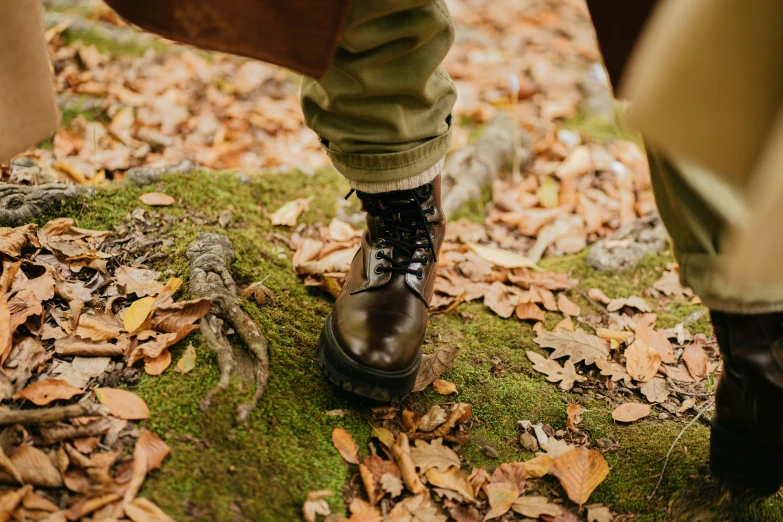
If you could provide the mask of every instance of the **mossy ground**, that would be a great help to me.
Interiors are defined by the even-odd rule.
[[[145,425],[162,436],[173,450],[162,469],[151,474],[142,492],[179,521],[299,521],[299,509],[307,491],[326,488],[339,492],[358,470],[344,463],[330,443],[330,430],[339,425],[353,433],[362,449],[366,447],[372,403],[347,394],[328,384],[319,372],[314,347],[323,321],[331,308],[332,298],[303,286],[292,270],[290,249],[274,232],[288,235],[288,229],[273,230],[264,212],[297,197],[314,196],[302,223],[328,223],[349,187],[329,169],[312,175],[296,172],[256,174],[245,184],[233,173],[197,173],[167,177],[153,187],[117,186],[101,188],[93,198],[70,205],[57,214],[75,217],[84,228],[111,229],[140,205],[140,193],[159,189],[177,198],[178,203],[159,212],[178,218],[166,234],[176,240],[165,262],[154,267],[188,279],[186,245],[210,226],[196,226],[186,216],[201,210],[214,219],[230,209],[235,219],[226,231],[239,256],[232,269],[237,281],[262,281],[275,292],[276,304],[261,308],[249,302],[245,306],[269,339],[271,370],[269,389],[245,425],[236,424],[236,406],[249,398],[252,391],[237,381],[204,412],[197,405],[218,379],[217,361],[197,334],[172,349],[175,361],[190,341],[198,349],[197,369],[183,376],[171,370],[159,377],[144,377],[134,390],[150,404],[151,416]],[[667,451],[686,421],[646,419],[625,427],[613,423],[607,403],[560,391],[532,369],[524,351],[536,348],[532,328],[514,319],[502,320],[477,303],[432,318],[425,350],[456,344],[461,350],[454,368],[442,375],[461,390],[457,400],[470,403],[481,424],[471,429],[471,439],[461,451],[472,464],[490,469],[504,461],[526,459],[533,455],[514,450],[509,442],[517,437],[517,419],[547,422],[557,429],[565,427],[567,403],[576,401],[587,407],[582,430],[593,439],[610,438],[617,448],[606,453],[612,471],[597,489],[590,501],[608,503],[617,512],[635,514],[638,520],[783,520],[783,502],[779,499],[747,500],[729,496],[707,477],[708,427],[699,422],[688,430],[672,454],[664,480],[655,497],[649,500]],[[638,294],[659,277],[672,254],[649,256],[633,273],[603,274],[590,269],[582,255],[544,261],[546,268],[568,272],[581,281],[571,296],[589,314],[590,305],[579,293],[595,286],[614,298]],[[583,114],[568,125],[599,138],[617,136],[637,139],[620,125]],[[700,307],[663,302],[656,307],[660,327],[670,327]],[[143,52],[134,46],[120,48],[98,37],[74,32],[67,35],[115,55]],[[404,406],[421,412],[444,399],[430,390],[410,396]],[[485,200],[470,203],[458,214],[482,223]],[[711,333],[706,315],[688,326],[693,332]],[[554,479],[544,479],[543,493],[561,490]],[[327,416],[327,410],[346,409],[352,413],[341,417]],[[481,448],[489,444],[501,455],[490,459]],[[342,510],[341,500],[334,498],[332,508]]]

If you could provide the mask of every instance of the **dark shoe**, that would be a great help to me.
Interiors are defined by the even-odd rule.
[[[432,182],[416,189],[377,194],[357,193],[367,214],[367,228],[362,238],[361,247],[353,261],[346,282],[322,331],[318,344],[319,361],[327,377],[335,384],[355,394],[383,401],[396,400],[410,393],[415,381],[421,359],[421,347],[427,327],[428,311],[438,267],[437,254],[444,239],[445,219],[440,202],[440,176]]]
[[[783,484],[783,313],[746,315],[712,312],[711,316],[723,360],[723,370],[716,392],[716,412],[711,421],[710,467],[712,474],[734,489],[747,490],[760,495],[773,495]]]

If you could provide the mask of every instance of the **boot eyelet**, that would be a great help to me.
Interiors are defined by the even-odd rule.
[[[429,263],[429,258],[427,257],[425,257],[422,263],[421,262],[422,266],[427,266]]]
[[[424,276],[424,275],[423,271],[419,269],[417,275],[416,273],[416,277],[420,280],[422,280]]]
[[[380,260],[385,253],[383,250],[377,251],[375,257]]]
[[[383,273],[382,267],[381,265],[377,265],[375,268],[374,272],[379,275]]]

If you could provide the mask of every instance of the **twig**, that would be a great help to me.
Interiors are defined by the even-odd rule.
[[[63,425],[57,425],[40,430],[43,440],[45,444],[53,444],[60,441],[101,435],[107,432],[111,429],[112,424],[110,420],[106,418],[101,418],[83,426]]]
[[[581,292],[582,297],[583,297],[592,305],[601,312],[608,317],[611,317],[611,314],[604,308],[590,297],[589,296],[586,292]]]
[[[100,414],[100,406],[93,402],[89,401],[66,406],[29,410],[18,410],[0,411],[0,426],[18,424],[41,424],[60,421],[80,416]]]
[[[670,377],[666,378],[668,384],[674,389],[675,393],[687,396],[696,397],[710,397],[714,396],[714,393],[699,393],[687,392],[680,389],[673,381]]]
[[[653,491],[647,498],[648,501],[651,500],[657,491],[663,479],[669,460],[671,454],[675,446],[687,429],[691,427],[714,403],[714,399],[712,399],[700,410],[699,410],[695,417],[682,429],[673,442],[666,456],[662,470],[657,483]]]

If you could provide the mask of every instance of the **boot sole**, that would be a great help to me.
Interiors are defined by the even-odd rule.
[[[410,393],[415,383],[421,360],[421,351],[411,368],[393,372],[386,372],[362,365],[347,356],[335,339],[332,328],[332,314],[327,317],[318,342],[318,360],[324,374],[332,383],[348,392],[364,397],[385,402],[397,401]]]
[[[712,475],[724,482],[730,488],[736,490],[750,490],[757,495],[768,496],[776,493],[783,484],[783,451],[759,443],[727,429],[713,419],[711,423],[710,462],[710,468]]]

